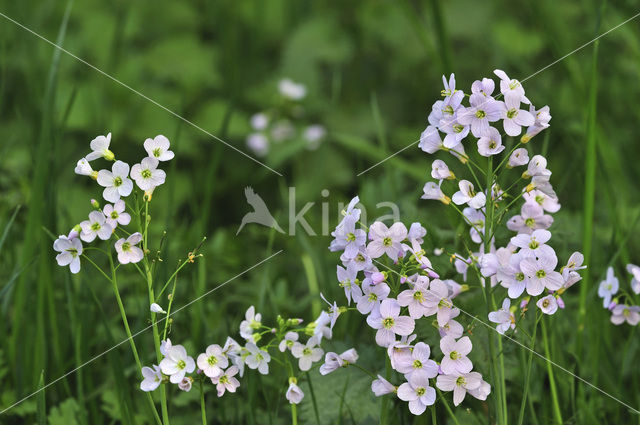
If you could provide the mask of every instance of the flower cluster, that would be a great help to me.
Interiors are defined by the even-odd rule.
[[[175,155],[170,149],[170,142],[166,137],[159,135],[152,139],[146,139],[143,145],[147,155],[141,162],[132,166],[116,158],[114,153],[110,150],[111,132],[105,136],[98,136],[90,142],[91,152],[77,162],[75,173],[91,177],[103,188],[103,197],[108,203],[101,210],[98,201],[91,200],[94,211],[90,212],[87,219],[75,226],[68,235],[60,235],[53,245],[54,250],[60,253],[55,257],[60,266],[69,266],[71,273],[78,273],[81,267],[80,258],[83,254],[82,242],[91,243],[97,238],[107,241],[115,236],[116,240],[114,246],[120,264],[137,263],[143,259],[144,253],[138,246],[144,237],[140,232],[131,233],[119,226],[128,226],[131,221],[131,215],[125,210],[136,211],[133,205],[127,205],[124,199],[132,194],[135,185],[144,192],[145,199],[150,200],[155,188],[163,184],[166,176],[165,172],[158,168],[159,162],[171,160]],[[113,163],[110,170],[104,169],[95,172],[90,163],[101,158]]]
[[[636,301],[634,296],[622,290],[620,295],[613,298],[620,289],[619,281],[614,272],[613,267],[608,267],[607,272],[606,279],[601,282],[598,289],[598,296],[603,299],[603,306],[612,312],[611,322],[616,325],[620,325],[626,322],[630,325],[635,326],[640,322],[640,307]],[[640,294],[640,266],[632,264],[627,264],[626,269],[632,276],[630,284],[632,292],[636,295]]]
[[[565,306],[560,294],[582,278],[577,271],[583,268],[583,256],[577,252],[570,257],[566,265],[558,269],[558,259],[554,249],[548,243],[553,235],[548,230],[554,221],[551,215],[561,208],[550,181],[551,172],[547,167],[547,159],[541,155],[529,156],[529,151],[524,146],[536,135],[549,126],[551,117],[548,106],[537,109],[527,97],[521,83],[500,70],[494,70],[499,79],[500,93],[494,97],[495,82],[487,77],[472,83],[468,106],[463,105],[466,94],[457,89],[454,74],[448,81],[444,78],[443,100],[436,101],[428,118],[429,125],[421,135],[420,149],[430,154],[443,150],[452,154],[468,168],[472,180],[458,179],[443,160],[435,160],[432,165],[432,176],[438,183],[432,181],[425,184],[423,199],[438,200],[458,211],[470,227],[470,240],[478,246],[477,252],[468,248],[468,254],[451,254],[457,270],[466,282],[468,267],[473,267],[489,280],[491,287],[499,284],[508,291],[500,309],[489,314],[489,320],[497,324],[498,332],[503,333],[516,327],[514,311],[517,306],[511,307],[511,300],[525,296],[521,303],[523,313],[531,297],[542,296],[535,302],[542,312],[550,315]],[[506,229],[517,233],[505,246],[496,248],[496,231],[510,209],[518,200],[523,200],[518,213],[506,221]],[[487,158],[487,168],[477,165],[482,158],[467,154],[463,143],[469,136],[476,140],[478,156]],[[513,168],[526,166],[526,170],[505,185],[500,181]],[[457,190],[450,197],[445,193],[446,181],[457,182]],[[494,168],[493,157],[501,154],[510,147]],[[512,195],[508,192],[517,186],[521,183],[520,191]],[[516,141],[510,139],[519,136]]]
[[[372,391],[378,396],[395,392],[400,399],[408,402],[410,411],[418,416],[437,400],[435,386],[444,391],[454,391],[454,405],[460,404],[467,393],[484,401],[490,392],[490,386],[482,378],[480,373],[472,371],[473,365],[468,356],[472,348],[472,343],[468,336],[463,336],[464,328],[456,319],[461,312],[451,301],[465,288],[451,280],[441,280],[434,270],[422,247],[426,229],[418,223],[413,223],[408,230],[400,221],[389,227],[379,221],[374,222],[367,232],[358,226],[361,210],[356,207],[360,198],[355,197],[344,212],[344,218],[332,234],[334,238],[330,246],[331,251],[341,251],[342,266],[337,266],[337,278],[344,290],[348,305],[354,302],[357,311],[366,316],[366,322],[375,332],[375,344],[385,348],[392,367],[402,379],[401,385],[396,386],[380,376],[372,383]],[[416,322],[422,319],[434,316],[439,330],[439,348],[443,355],[439,364],[432,359],[431,347],[425,341],[417,341]],[[386,256],[391,267],[382,262]],[[376,265],[385,267],[381,272]]]
[[[297,384],[300,373],[308,371],[325,356],[325,363],[320,366],[320,373],[324,375],[356,362],[358,356],[355,350],[351,349],[339,355],[331,352],[325,354],[320,345],[323,339],[330,339],[332,335],[332,328],[340,311],[329,313],[323,311],[317,320],[305,326],[301,326],[302,319],[284,319],[278,315],[276,327],[265,326],[262,322],[262,315],[252,306],[245,312],[245,319],[240,323],[239,332],[245,343],[242,345],[232,338],[228,336],[224,345],[212,344],[194,360],[182,345],[173,345],[169,339],[163,341],[160,349],[163,357],[159,364],[142,368],[143,380],[139,387],[144,391],[153,391],[163,383],[169,382],[177,385],[182,391],[189,391],[195,379],[208,379],[216,386],[218,398],[229,392],[233,393],[241,385],[238,379],[244,376],[245,368],[256,370],[261,374],[266,375],[270,373],[270,365],[275,356],[279,355],[278,365],[285,366],[288,376],[286,398],[291,404],[298,404],[304,398],[304,392]],[[293,364],[297,364],[299,374],[295,373]],[[306,341],[301,340],[302,334],[308,337]],[[195,372],[195,378],[187,375]]]
[[[312,124],[298,127],[294,124],[305,119],[305,110],[301,103],[307,93],[307,89],[303,84],[297,83],[289,79],[283,79],[278,83],[279,99],[276,105],[266,111],[254,114],[249,121],[253,131],[247,138],[246,144],[256,155],[264,156],[270,151],[270,145],[302,139],[309,150],[316,150],[326,135],[326,128],[319,124]]]

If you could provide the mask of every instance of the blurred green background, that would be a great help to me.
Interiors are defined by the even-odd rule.
[[[245,152],[250,117],[277,104],[277,82],[285,76],[308,86],[304,107],[310,120],[325,125],[329,135],[314,152],[297,141],[272,149],[262,161],[282,174],[281,178],[0,16],[0,307],[3,336],[0,340],[0,410],[36,389],[42,372],[49,383],[125,338],[111,286],[86,265],[75,277],[56,264],[50,234],[64,234],[90,211],[89,199],[102,197],[94,182],[73,173],[76,161],[88,152],[88,142],[97,135],[112,132],[112,150],[131,165],[143,157],[142,141],[161,133],[170,138],[177,158],[166,167],[167,183],[156,191],[152,204],[154,243],[165,229],[168,235],[159,276],[169,277],[175,264],[205,236],[204,257],[181,273],[175,306],[179,307],[281,249],[283,253],[174,316],[170,337],[194,354],[230,335],[238,339],[237,327],[247,307],[253,304],[272,323],[277,314],[313,320],[323,306],[317,294],[344,302],[334,274],[338,256],[326,250],[331,238],[322,234],[322,203],[327,203],[331,229],[338,221],[338,204],[358,194],[371,213],[378,202],[397,202],[403,222],[421,221],[428,230],[426,249],[445,246],[462,251],[466,231],[459,218],[438,203],[419,201],[432,161],[414,145],[359,177],[360,172],[418,139],[432,104],[440,95],[442,73],[455,72],[460,89],[498,68],[521,80],[637,13],[636,1],[552,1],[526,2],[455,0],[290,1],[77,1],[69,10],[66,1],[0,1],[0,12],[16,20],[192,122]],[[554,361],[633,406],[639,406],[636,328],[612,326],[595,292],[608,264],[617,268],[623,288],[628,283],[623,264],[640,261],[636,220],[640,212],[638,126],[640,114],[640,21],[634,20],[602,38],[597,47],[591,44],[523,83],[535,106],[551,106],[551,128],[528,147],[547,156],[562,209],[555,217],[553,242],[562,262],[573,250],[591,250],[589,277],[564,295],[567,308],[554,317],[551,333]],[[138,385],[137,371],[128,345],[121,346],[45,390],[48,424],[150,423]],[[238,394],[216,399],[213,386],[207,389],[210,423],[287,423],[286,374],[276,371],[266,378],[249,372]],[[380,408],[366,375],[351,370],[313,381],[324,423],[376,423]],[[622,406],[557,369],[563,416],[567,423],[629,423],[638,419]],[[295,235],[285,235],[251,224],[235,235],[242,216],[250,210],[242,190],[250,185],[261,195],[284,229],[288,229],[289,187],[296,187],[296,212],[307,202],[316,202],[305,217],[318,235],[313,237],[298,227]],[[331,348],[357,347],[365,367],[383,370],[382,354],[361,317],[353,315],[338,321]],[[121,273],[121,289],[133,332],[148,325],[145,284],[131,271]],[[527,423],[549,423],[551,415],[544,362],[535,363]],[[522,396],[521,349],[506,341],[507,387],[514,418]],[[176,425],[198,421],[197,391],[181,393],[171,393],[171,414]],[[38,397],[32,397],[0,417],[0,423],[35,423]],[[463,424],[486,423],[485,404],[469,399],[456,412]],[[154,361],[151,334],[136,337],[144,364]],[[414,423],[404,403],[395,404],[396,423]],[[303,423],[317,421],[307,396],[301,408]],[[447,258],[433,258],[444,276],[455,276]],[[461,298],[468,311],[483,311],[473,297]],[[586,311],[578,311],[580,287],[585,285]],[[473,330],[480,342],[487,330]],[[448,423],[443,408],[438,423]]]

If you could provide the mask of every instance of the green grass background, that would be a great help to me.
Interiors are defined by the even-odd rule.
[[[337,205],[357,194],[375,216],[377,202],[396,201],[405,222],[420,221],[428,228],[427,249],[446,245],[462,251],[465,230],[458,217],[439,204],[418,200],[432,161],[415,146],[357,178],[356,174],[419,138],[432,103],[439,97],[442,73],[455,72],[460,86],[467,90],[472,81],[500,68],[515,78],[523,79],[638,12],[636,1],[513,1],[437,0],[303,1],[275,0],[111,1],[10,1],[3,0],[0,11],[244,151],[249,117],[275,103],[277,81],[284,76],[305,83],[310,91],[305,104],[309,116],[327,126],[330,135],[317,151],[306,151],[299,142],[272,151],[264,161],[285,176],[278,177],[0,16],[0,410],[90,359],[125,338],[111,286],[85,264],[79,276],[57,266],[49,233],[63,234],[90,211],[89,198],[101,198],[96,184],[73,173],[76,160],[86,154],[91,138],[112,131],[112,150],[129,164],[140,160],[143,139],[162,133],[171,139],[177,158],[167,166],[168,180],[153,196],[152,227],[156,244],[163,229],[168,233],[159,276],[169,277],[176,263],[205,236],[204,256],[179,276],[176,308],[279,250],[284,253],[175,315],[170,337],[194,354],[236,332],[244,311],[252,303],[271,322],[278,314],[312,320],[322,307],[318,291],[342,303],[343,295],[335,280],[336,255],[328,251],[329,236],[308,236],[300,228],[290,237],[253,225],[235,235],[242,216],[249,210],[242,189],[253,185],[286,229],[289,185],[296,188],[297,210],[307,202],[316,202],[306,217],[317,233],[322,233],[322,203],[328,203],[332,227],[338,222]],[[636,219],[640,213],[638,125],[640,114],[640,21],[636,19],[528,80],[524,85],[533,104],[551,107],[551,129],[530,143],[536,153],[545,153],[563,209],[555,216],[553,244],[563,260],[576,249],[590,255],[588,276],[563,296],[568,307],[550,320],[551,356],[556,362],[632,406],[640,407],[637,330],[627,326],[613,327],[595,292],[608,264],[615,266],[626,289],[629,279],[622,267],[628,262],[640,263]],[[101,424],[149,424],[130,347],[124,344],[1,416],[0,423]],[[206,392],[210,423],[287,424],[286,373],[278,371],[266,377],[248,373],[238,394],[217,399],[212,385]],[[369,393],[369,379],[354,369],[328,376],[311,375],[322,423],[377,423],[381,402]],[[640,422],[640,417],[563,372],[555,370],[564,422],[591,424]],[[339,319],[331,347],[336,350],[356,346],[366,367],[381,372],[383,351],[373,345],[373,335],[359,315]],[[133,331],[148,326],[146,286],[133,271],[122,272],[120,287]],[[552,413],[545,364],[536,358],[525,423],[551,423]],[[522,350],[506,340],[504,349],[511,422],[517,417],[524,377]],[[174,388],[169,395],[173,423],[190,425],[199,419],[198,392],[180,393]],[[462,424],[487,423],[485,404],[469,399],[455,411]],[[426,417],[413,419],[404,403],[391,404],[393,423],[430,423]],[[149,332],[135,338],[145,364],[155,357]],[[482,345],[487,330],[475,327],[476,361],[488,368]],[[300,407],[303,424],[317,422],[309,396]],[[461,299],[467,311],[484,312],[482,302],[471,296]],[[435,258],[444,275],[454,276],[447,258]],[[438,406],[438,423],[448,423],[445,408]]]

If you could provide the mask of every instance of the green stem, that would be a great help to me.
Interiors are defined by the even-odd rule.
[[[456,425],[460,425],[454,413],[446,399],[438,388],[436,388],[436,390],[439,396],[439,400],[441,400],[445,406],[446,409],[448,413]]]
[[[554,377],[553,368],[552,363],[548,360],[550,357],[550,351],[545,322],[544,318],[541,322],[541,327],[546,358],[547,368],[549,378],[552,400],[552,404],[555,418],[555,422],[559,425],[563,423],[558,397],[556,385]]]
[[[317,424],[320,425],[320,421],[318,408],[316,399],[311,379],[309,372],[306,372],[306,375],[309,386],[310,392],[311,397]]]
[[[537,331],[538,323],[542,317],[540,312],[539,318],[537,316],[535,323],[533,332],[531,338],[528,357],[527,362],[527,367],[525,377],[523,397],[521,403],[518,421],[518,425],[522,425],[523,423],[526,404],[527,399],[530,380],[531,371],[532,367],[532,361],[534,352],[536,335]]]
[[[147,282],[149,305],[153,304],[155,300],[153,285],[153,278],[147,255],[149,251],[148,248],[147,235],[149,220],[150,222],[148,213],[149,209],[149,202],[145,199],[144,216],[144,230],[140,221],[140,217],[138,215],[138,226],[143,235],[143,246],[142,248],[144,253],[143,262],[144,269]],[[153,337],[158,365],[162,359],[162,355],[160,351],[160,337],[156,317],[156,313],[150,311],[150,316],[151,320]],[[165,425],[169,425],[169,418],[167,402],[167,393],[165,384],[160,386],[161,394],[161,404],[163,424]]]
[[[207,425],[206,414],[206,410],[203,385],[203,381],[204,380],[200,379],[200,399],[201,409],[202,423],[203,425]]]
[[[111,252],[108,254],[111,272],[112,276],[110,280],[112,284],[117,303],[119,308],[125,331],[129,341],[139,373],[141,373],[142,367],[137,348],[129,326],[125,310],[119,291],[117,283],[117,277]],[[146,391],[146,395],[151,409],[158,424],[162,423],[159,416],[153,399],[150,393]],[[98,267],[94,262],[94,266]]]

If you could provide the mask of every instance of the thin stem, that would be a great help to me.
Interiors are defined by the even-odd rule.
[[[175,293],[177,282],[177,276],[176,274],[174,281],[174,283],[168,305],[166,314],[167,318],[165,321],[162,340],[166,340],[167,336],[168,328],[171,320],[169,317],[171,313],[171,308]]]
[[[553,370],[552,364],[547,360],[546,360],[550,386],[552,399],[552,404],[555,418],[555,422],[560,425],[563,423],[558,397],[556,385]],[[541,322],[541,326],[546,359],[550,359],[550,352],[546,328],[546,327],[544,318]]]
[[[207,425],[206,414],[205,398],[204,395],[203,381],[204,380],[200,379],[200,399],[201,409],[202,423],[203,425]]]
[[[522,143],[521,141],[517,141],[519,142],[512,148],[508,154],[504,156],[504,157],[497,167],[496,167],[495,171],[496,175],[500,169],[504,164],[511,156],[511,155]]]
[[[523,423],[526,404],[528,393],[531,372],[532,366],[532,361],[534,352],[536,335],[538,326],[538,323],[542,317],[541,312],[536,319],[533,332],[531,337],[529,351],[529,355],[527,361],[527,367],[525,377],[523,397],[521,403],[518,421],[518,425],[522,425]]]
[[[87,256],[84,254],[80,255],[84,258],[91,264],[110,282],[113,280],[98,266],[98,265]]]
[[[147,235],[149,220],[148,209],[149,211],[149,202],[145,199],[144,229],[143,227],[139,215],[137,216],[139,229],[143,234],[143,253],[144,251],[143,263],[148,289],[148,296],[150,305],[154,303],[155,299],[153,285],[153,278],[147,255],[148,252]],[[154,343],[158,365],[162,358],[162,355],[160,351],[160,339],[157,322],[156,321],[156,313],[150,311],[150,314]],[[167,401],[166,387],[162,385],[160,386],[161,394],[161,402],[163,425],[169,425],[169,419]]]
[[[108,253],[111,272],[112,276],[110,280],[112,284],[117,303],[119,308],[124,327],[135,359],[138,371],[142,371],[142,366],[136,345],[129,326],[125,308],[124,307],[119,291],[117,283],[117,276],[111,252]],[[151,409],[158,424],[162,423],[158,414],[157,410],[150,393],[148,391],[146,395]]]
[[[439,396],[439,400],[441,400],[445,406],[446,409],[452,419],[456,425],[460,425],[455,415],[446,399],[438,388],[436,388],[436,392],[437,391]]]

